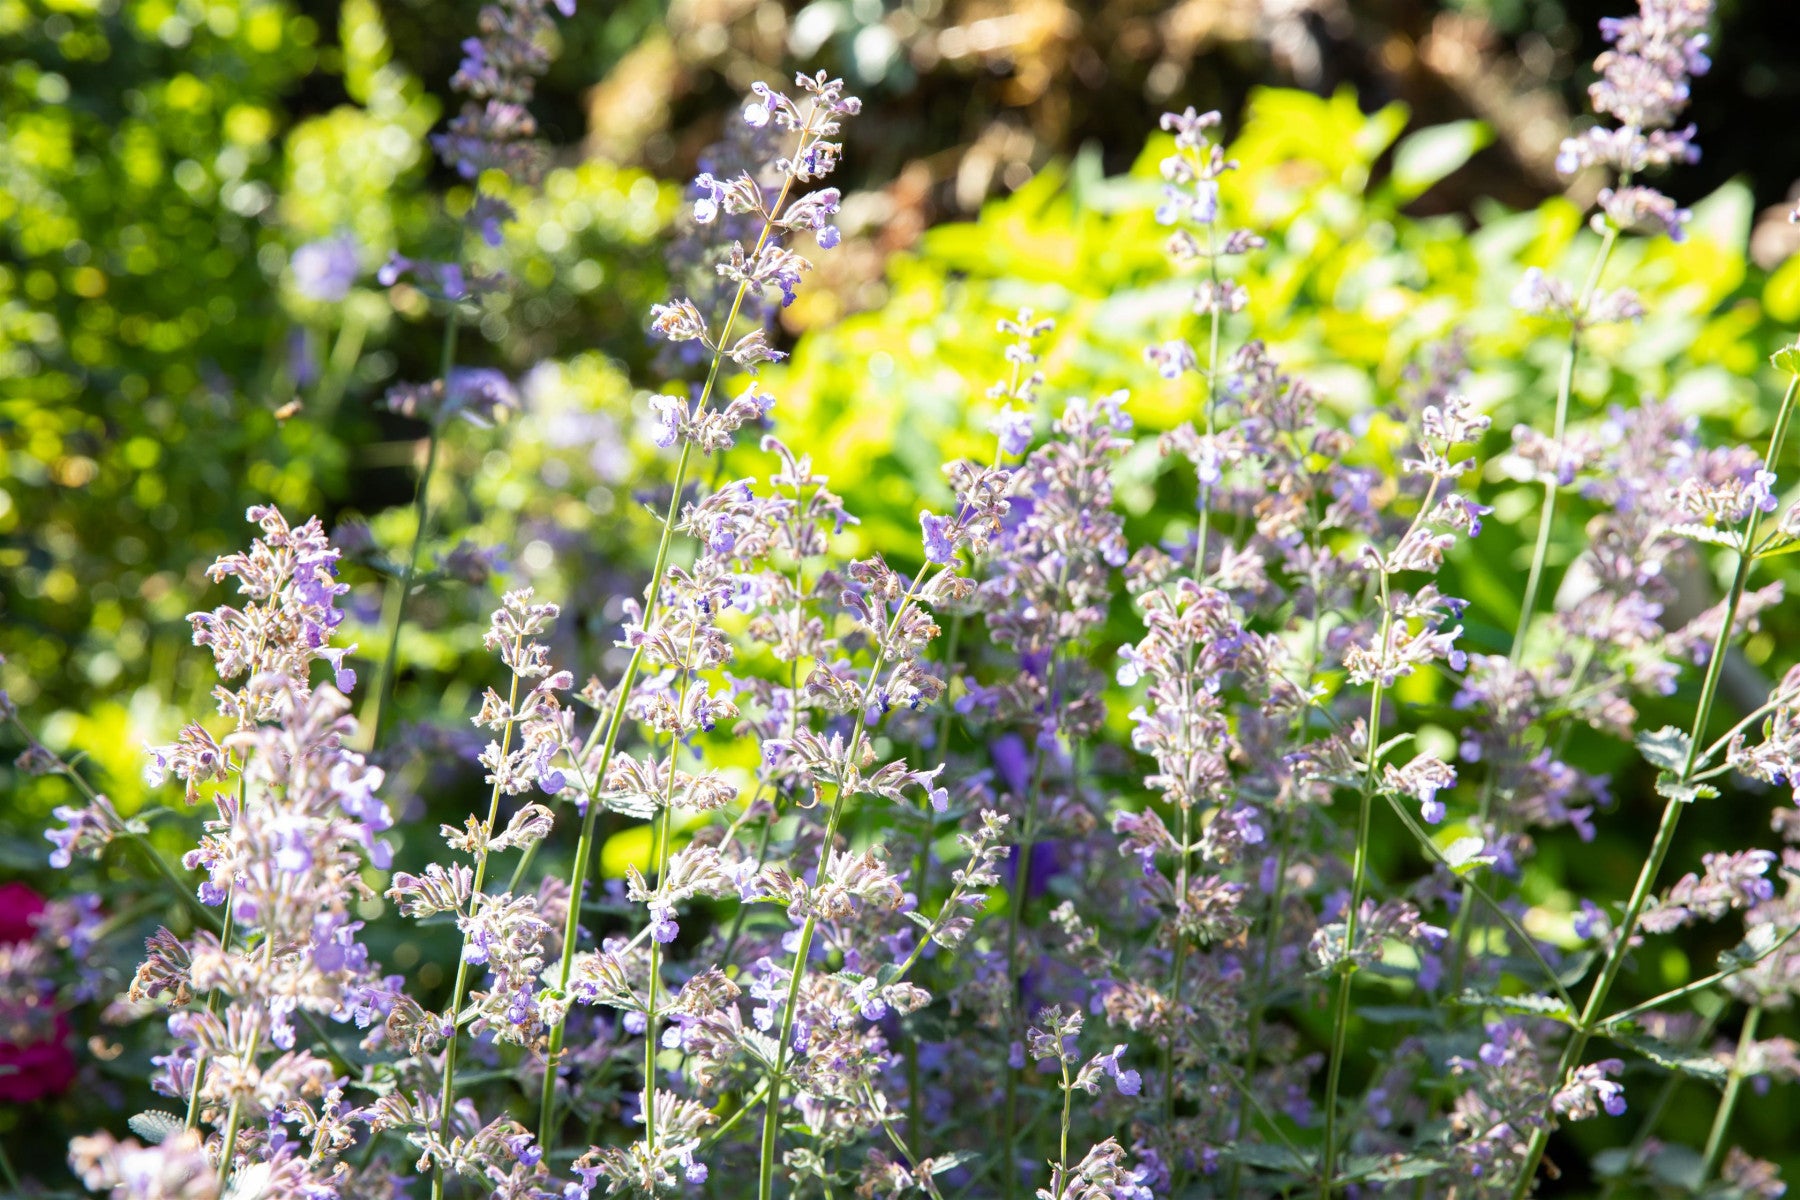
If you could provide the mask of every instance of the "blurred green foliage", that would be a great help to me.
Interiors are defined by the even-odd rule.
[[[211,558],[244,542],[244,507],[271,500],[293,514],[370,514],[381,546],[403,546],[411,534],[410,479],[420,428],[375,411],[386,383],[430,376],[442,327],[418,293],[376,289],[372,271],[393,251],[442,252],[456,234],[441,210],[467,206],[466,187],[437,202],[426,137],[441,111],[418,79],[394,61],[392,42],[374,0],[345,0],[337,28],[323,31],[292,3],[0,3],[0,33],[9,61],[0,71],[0,495],[0,611],[9,691],[50,724],[53,741],[92,753],[115,800],[134,807],[141,745],[203,705],[209,673],[187,646],[186,611],[222,600],[202,573]],[[651,245],[672,213],[672,191],[641,172],[596,160],[555,167],[482,269],[508,269],[518,284],[486,298],[464,356],[514,369],[571,352],[538,368],[543,413],[578,410],[578,419],[629,422],[628,364],[647,356],[638,315],[663,286]],[[630,459],[593,466],[577,437],[522,432],[496,462],[494,433],[462,427],[450,432],[437,502],[456,534],[506,547],[528,519],[578,533],[609,515],[594,488],[630,474]],[[335,304],[306,299],[293,285],[288,256],[303,242],[346,234],[356,239],[364,284]],[[349,102],[297,118],[288,105],[302,83],[337,78]],[[588,501],[571,505],[521,482],[544,470]],[[408,653],[433,666],[457,657],[425,639]],[[20,827],[41,825],[48,796],[18,809]]]
[[[0,0],[0,556],[0,681],[58,747],[74,751],[124,811],[142,805],[141,747],[209,709],[210,663],[190,646],[185,612],[226,601],[203,568],[247,539],[243,508],[271,500],[293,516],[368,517],[378,551],[394,558],[414,536],[410,495],[424,431],[374,408],[385,385],[434,371],[443,318],[415,290],[375,288],[372,271],[391,252],[449,254],[468,188],[433,177],[426,137],[441,106],[403,64],[375,0],[345,0],[330,31],[290,2]],[[677,187],[592,156],[558,163],[481,266],[516,280],[482,302],[460,358],[518,375],[526,411],[503,429],[449,428],[430,500],[427,585],[408,611],[398,703],[406,719],[459,725],[494,672],[479,638],[496,580],[472,589],[431,568],[461,539],[501,551],[508,584],[529,582],[567,606],[559,658],[600,673],[649,538],[643,500],[665,468],[641,430],[651,372],[642,313],[667,285],[657,246],[681,208]],[[1346,414],[1399,403],[1434,346],[1460,333],[1472,368],[1465,387],[1495,419],[1484,461],[1499,510],[1476,551],[1459,551],[1445,586],[1474,601],[1473,645],[1504,648],[1536,512],[1505,484],[1502,454],[1512,424],[1544,422],[1563,348],[1555,331],[1517,317],[1507,293],[1528,265],[1578,280],[1597,243],[1570,202],[1422,218],[1414,202],[1484,147],[1487,131],[1472,121],[1412,130],[1397,104],[1365,113],[1354,96],[1262,90],[1243,114],[1223,195],[1228,222],[1263,230],[1270,244],[1241,265],[1251,307],[1228,328],[1228,346],[1252,331]],[[1154,137],[1130,175],[1107,177],[1097,151],[1042,171],[970,222],[938,226],[886,264],[881,304],[800,336],[789,365],[766,372],[780,435],[816,460],[864,523],[844,533],[845,550],[917,562],[917,508],[948,504],[942,461],[989,453],[987,385],[1008,370],[993,322],[1026,306],[1059,322],[1043,353],[1049,399],[1128,387],[1140,427],[1152,435],[1193,415],[1197,385],[1163,383],[1143,362],[1144,345],[1182,332],[1188,282],[1171,274],[1152,213],[1163,141]],[[1580,414],[1670,394],[1734,441],[1764,434],[1773,409],[1766,357],[1800,318],[1800,257],[1767,274],[1747,264],[1751,194],[1730,183],[1700,203],[1688,242],[1628,240],[1610,275],[1639,288],[1651,315],[1642,325],[1597,330],[1575,384]],[[1622,812],[1592,848],[1546,846],[1523,890],[1543,921],[1562,920],[1582,884],[1616,880],[1638,862],[1640,797],[1623,779]],[[1135,541],[1184,537],[1193,525],[1193,482],[1143,438],[1119,480]],[[45,814],[68,797],[60,780],[25,781],[0,765],[0,870],[41,872]],[[303,242],[352,235],[365,275],[341,302],[311,301],[295,289],[288,260]],[[345,572],[365,682],[373,685],[387,576],[365,563]],[[422,832],[453,812],[475,769],[426,790],[433,759],[404,765],[397,786],[432,798],[409,815]],[[1753,814],[1721,806],[1691,824],[1692,858],[1755,834]],[[1800,635],[1795,612],[1772,613],[1745,652],[1752,669]],[[1431,718],[1449,697],[1423,677],[1403,689],[1423,740],[1450,738]],[[297,115],[297,89],[321,75],[340,83],[345,102]],[[1360,451],[1377,459],[1403,451],[1401,425],[1378,415]],[[1571,503],[1560,519],[1553,566],[1578,547],[1583,513]],[[794,315],[804,327],[842,299],[810,292]],[[1590,769],[1622,767],[1626,751],[1595,742]],[[718,470],[764,473],[758,454],[744,449]],[[642,849],[625,840],[608,847],[609,870]],[[1667,985],[1689,973],[1680,957],[1659,964]]]
[[[1438,349],[1454,338],[1467,356],[1463,389],[1493,416],[1480,493],[1498,509],[1478,542],[1460,545],[1442,577],[1446,591],[1469,599],[1469,649],[1506,653],[1535,534],[1536,494],[1508,480],[1504,458],[1514,424],[1547,428],[1567,339],[1559,326],[1520,317],[1508,294],[1528,266],[1580,282],[1600,243],[1574,204],[1558,198],[1522,213],[1487,204],[1474,218],[1408,216],[1407,205],[1482,146],[1485,131],[1469,122],[1412,131],[1397,105],[1365,114],[1348,92],[1329,98],[1273,89],[1254,94],[1230,152],[1242,168],[1222,180],[1223,224],[1264,231],[1269,245],[1233,266],[1251,296],[1248,310],[1228,323],[1227,348],[1255,335],[1346,417],[1375,410],[1358,453],[1387,464],[1407,450],[1406,401]],[[948,456],[990,454],[988,384],[1009,370],[994,322],[1024,306],[1058,323],[1042,345],[1045,405],[1054,413],[1066,397],[1130,388],[1141,437],[1117,476],[1134,544],[1192,535],[1195,488],[1190,465],[1158,455],[1153,434],[1198,416],[1201,385],[1192,373],[1169,385],[1144,362],[1143,347],[1179,333],[1204,346],[1197,319],[1182,316],[1193,281],[1172,275],[1153,214],[1166,138],[1153,138],[1129,177],[1106,178],[1085,158],[987,206],[977,221],[931,229],[917,252],[891,261],[887,303],[801,338],[791,364],[770,378],[791,436],[840,481],[864,544],[916,562],[917,508],[950,502],[938,465]],[[1759,272],[1744,257],[1754,208],[1747,188],[1732,183],[1698,204],[1687,241],[1626,239],[1606,279],[1639,290],[1649,314],[1641,323],[1592,330],[1574,383],[1576,424],[1647,396],[1672,397],[1709,427],[1709,440],[1754,443],[1766,437],[1784,381],[1767,365],[1769,352],[1790,342],[1800,309],[1800,267]],[[1581,895],[1618,893],[1635,875],[1658,802],[1631,748],[1585,732],[1570,759],[1613,779],[1616,804],[1592,845],[1563,834],[1542,844],[1521,885],[1536,933],[1575,946],[1571,918]],[[1745,797],[1698,813],[1685,829],[1677,872],[1697,868],[1701,854],[1766,839],[1767,801]],[[1402,720],[1427,748],[1454,755],[1453,682],[1421,675],[1401,681]],[[1787,606],[1766,615],[1737,666],[1749,678],[1787,664],[1776,648],[1800,638],[1800,613]],[[1584,544],[1586,513],[1578,499],[1560,510],[1551,554],[1552,584]],[[1708,968],[1677,950],[1663,955],[1636,984],[1648,994],[1688,982]],[[1377,837],[1375,872],[1403,876],[1418,867],[1415,850],[1398,835]],[[1688,718],[1692,680],[1674,698],[1646,705],[1644,728]],[[1703,1095],[1678,1097],[1672,1128],[1708,1118]],[[1137,618],[1118,605],[1103,654],[1136,634]],[[1701,608],[1719,597],[1725,580],[1690,580]],[[1109,783],[1127,796],[1142,794],[1139,773],[1123,768]],[[1777,1120],[1748,1113],[1744,1122],[1779,1146]],[[1127,742],[1131,723],[1122,707],[1109,715],[1115,741]],[[1435,832],[1441,847],[1472,831],[1454,822]],[[1792,558],[1772,561],[1772,576],[1795,584]],[[1605,1145],[1605,1131],[1582,1129],[1575,1136]]]

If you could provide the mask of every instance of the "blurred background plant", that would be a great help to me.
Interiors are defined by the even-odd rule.
[[[661,247],[689,218],[677,180],[710,157],[747,85],[799,62],[845,75],[867,103],[862,135],[842,174],[844,245],[778,324],[792,362],[769,372],[782,436],[817,458],[862,521],[849,544],[916,559],[916,507],[950,502],[936,464],[984,446],[988,382],[1005,374],[993,320],[1025,306],[1058,321],[1039,353],[1050,387],[1077,395],[1144,378],[1140,355],[1177,293],[1151,212],[1160,147],[1142,141],[1164,107],[1222,108],[1240,169],[1223,184],[1226,213],[1271,239],[1244,269],[1256,329],[1343,412],[1394,402],[1431,345],[1456,334],[1469,362],[1468,391],[1501,429],[1544,418],[1561,347],[1508,301],[1525,266],[1576,276],[1593,254],[1580,214],[1602,181],[1579,178],[1566,198],[1551,163],[1578,112],[1606,3],[1541,0],[1178,0],[1174,3],[918,0],[631,0],[579,9],[533,110],[555,154],[539,188],[506,194],[520,215],[476,261],[516,282],[480,299],[457,361],[500,372],[514,397],[497,422],[446,425],[432,482],[420,582],[401,639],[390,766],[422,829],[459,817],[481,780],[467,717],[490,671],[478,634],[500,590],[528,583],[565,604],[557,659],[597,665],[654,545],[643,397],[655,381],[643,312],[690,263]],[[393,382],[434,377],[442,332],[422,291],[376,280],[391,252],[447,251],[474,188],[432,160],[427,135],[453,107],[448,85],[478,5],[431,0],[0,0],[0,686],[127,817],[143,803],[142,750],[200,707],[211,679],[184,617],[209,595],[203,566],[238,543],[249,503],[321,516],[347,550],[349,631],[373,680],[385,592],[413,540],[427,426],[380,403]],[[1596,331],[1575,392],[1588,413],[1650,392],[1674,397],[1737,442],[1765,437],[1773,409],[1764,361],[1800,320],[1800,242],[1787,224],[1800,129],[1765,117],[1800,101],[1800,37],[1783,0],[1724,5],[1717,67],[1692,109],[1709,157],[1671,182],[1696,215],[1685,242],[1634,240],[1618,253],[1652,315],[1642,328]],[[1501,510],[1478,556],[1452,560],[1447,588],[1502,622],[1469,630],[1479,648],[1504,651],[1536,513]],[[0,765],[0,874],[46,891],[42,830],[70,783]],[[1584,854],[1547,844],[1521,889],[1538,912],[1567,914],[1584,884],[1630,874],[1641,832],[1619,821]],[[1134,542],[1187,534],[1194,498],[1142,440],[1118,479]],[[59,1133],[20,1144],[25,1109],[0,1103],[0,1133],[24,1169],[57,1169],[71,1097],[25,1096]],[[95,1050],[86,1098],[135,1089],[142,1060],[91,1014],[74,1014]],[[1800,612],[1770,611],[1733,668],[1747,697],[1776,646],[1800,639]],[[1131,409],[1147,431],[1171,427],[1194,409],[1192,382],[1137,390]],[[1687,832],[1707,844],[1743,845],[1759,819],[1721,806],[1696,815]],[[424,974],[453,952],[416,933],[376,954]],[[1745,1142],[1779,1158],[1776,1118],[1752,1108]],[[1668,987],[1704,972],[1673,951],[1658,964]],[[611,875],[648,849],[627,839],[602,856]],[[1623,766],[1623,750],[1596,742],[1592,771]],[[82,979],[69,993],[100,997],[123,981]],[[1557,527],[1572,548],[1584,515],[1571,510]],[[1697,612],[1715,585],[1702,577],[1690,585]],[[1423,681],[1408,700],[1447,703]]]

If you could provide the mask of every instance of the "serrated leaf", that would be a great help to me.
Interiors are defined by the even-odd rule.
[[[1286,1171],[1304,1175],[1314,1171],[1318,1160],[1317,1153],[1307,1152],[1298,1155],[1279,1144],[1241,1142],[1221,1150],[1221,1157],[1261,1169],[1275,1171]]]
[[[1717,789],[1705,784],[1683,783],[1675,773],[1665,771],[1660,773],[1655,784],[1655,791],[1664,798],[1684,803],[1691,803],[1700,798],[1715,798],[1720,794]]]
[[[1726,1066],[1711,1056],[1646,1035],[1617,1032],[1608,1032],[1609,1039],[1630,1049],[1666,1069],[1717,1084],[1723,1084],[1728,1074]]]
[[[1678,523],[1668,527],[1669,532],[1688,539],[1708,544],[1741,551],[1744,547],[1742,535],[1736,531],[1724,529],[1701,523]]]
[[[970,1162],[977,1161],[981,1156],[973,1151],[953,1151],[930,1158],[932,1175],[941,1174],[954,1168]]]
[[[1654,766],[1670,771],[1677,772],[1684,770],[1693,745],[1687,733],[1673,726],[1666,726],[1653,732],[1640,733],[1636,740],[1636,745],[1643,757]]]
[[[1773,925],[1762,924],[1748,928],[1742,941],[1735,946],[1721,953],[1718,960],[1720,971],[1737,971],[1749,967],[1768,955],[1781,937]]]
[[[1441,851],[1445,864],[1460,877],[1497,861],[1497,856],[1481,854],[1486,845],[1484,838],[1476,836],[1464,836],[1456,839]]]
[[[1467,1007],[1493,1008],[1514,1014],[1540,1016],[1571,1024],[1573,1014],[1566,1003],[1558,997],[1540,994],[1502,995],[1474,989],[1466,989],[1457,998],[1457,1002]]]
[[[163,1110],[148,1110],[134,1115],[127,1120],[128,1127],[148,1144],[158,1145],[184,1131],[185,1126],[181,1117]]]
[[[1771,356],[1771,363],[1777,369],[1791,375],[1800,374],[1800,345],[1790,345],[1781,349]]]
[[[1403,732],[1377,746],[1376,756],[1378,760],[1386,757],[1391,750],[1413,740],[1416,735],[1410,732]]]
[[[1763,543],[1762,548],[1758,550],[1756,556],[1758,560],[1787,555],[1800,552],[1800,540],[1792,539],[1777,539]]]
[[[1387,1155],[1359,1155],[1350,1157],[1345,1164],[1345,1174],[1348,1178],[1366,1181],[1395,1182],[1426,1177],[1447,1169],[1445,1163],[1421,1156],[1395,1153]]]

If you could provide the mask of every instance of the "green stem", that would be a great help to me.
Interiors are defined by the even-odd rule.
[[[1360,908],[1367,882],[1367,857],[1378,754],[1380,710],[1384,689],[1379,675],[1373,683],[1365,781],[1359,796],[1358,829],[1353,858],[1351,891],[1345,918],[1344,958],[1339,968],[1339,985],[1334,1012],[1332,1044],[1328,1070],[1319,1196],[1324,1200],[1330,1200],[1336,1163],[1337,1107],[1347,1040],[1352,983],[1355,970],[1354,955]],[[1392,617],[1384,613],[1382,644],[1384,656]]]
[[[572,971],[580,926],[580,907],[588,869],[594,854],[596,820],[601,807],[599,794],[624,723],[625,708],[643,660],[642,644],[632,654],[620,681],[611,718],[605,723],[606,732],[599,763],[590,787],[571,874],[569,900],[558,979],[558,992],[566,995]],[[646,627],[655,618],[680,498],[691,456],[691,443],[684,443],[676,466],[675,487],[663,526],[644,619]],[[548,1050],[548,1064],[540,1098],[539,1145],[550,1145],[554,1126],[555,1062],[563,1046],[566,1017],[552,1027]]]
[[[1012,1018],[1010,1032],[1022,1040],[1027,1017],[1022,1011],[1017,956],[1029,877],[1029,862],[1035,846],[1036,828],[1045,757],[1040,738],[1034,746],[1033,767],[1026,798],[1025,820],[1022,825],[1009,901],[1006,949],[1008,1000]],[[1017,1163],[1013,1148],[1017,1122],[1017,1099],[1019,1070],[1012,1068],[1009,1061],[1006,1077],[1002,1140],[1005,1156],[1002,1169],[1003,1191],[1006,1200],[1012,1200],[1017,1188]],[[1050,656],[1045,683],[1046,716],[1057,701],[1056,689],[1060,651]],[[1070,562],[1066,557],[1058,575],[1054,594],[1059,597],[1066,593]]]
[[[1796,925],[1753,959],[1741,961],[1727,969],[1719,971],[1662,994],[1607,1018],[1597,1026],[1596,1031],[1604,1035],[1613,1027],[1688,995],[1703,991],[1767,959],[1800,933],[1800,925]]]
[[[641,644],[632,654],[620,682],[611,717],[607,722],[599,764],[591,783],[570,879],[570,901],[556,991],[566,997],[580,925],[580,903],[594,849],[594,829],[600,805],[599,795],[624,723],[626,706],[642,663],[643,651]],[[668,557],[692,454],[692,442],[684,441],[678,458],[669,504],[664,519],[644,613],[644,623],[647,628],[658,610]],[[563,1047],[567,1013],[550,1030],[546,1073],[540,1096],[539,1144],[549,1146],[554,1128],[556,1061]],[[751,286],[747,281],[739,285],[717,341],[695,411],[704,412],[715,390],[732,332]],[[750,258],[756,260],[774,232],[776,219],[792,189],[795,177],[790,169],[764,223]],[[794,160],[798,162],[812,133],[812,113],[800,133]],[[597,723],[585,755],[603,726]]]
[[[1275,1117],[1236,1073],[1226,1070],[1220,1074],[1235,1090],[1293,1157],[1295,1171],[1304,1170],[1304,1164],[1307,1157],[1289,1136]]]
[[[313,418],[320,428],[330,430],[344,392],[361,351],[367,330],[366,322],[359,314],[359,306],[351,305],[346,310],[346,314],[333,345],[326,371],[313,398],[314,411]]]
[[[1560,377],[1553,426],[1553,438],[1560,443],[1564,436],[1584,321],[1618,237],[1617,229],[1609,226],[1603,236],[1602,243],[1576,305]],[[1553,473],[1544,483],[1544,496],[1533,554],[1509,658],[1515,667],[1521,660],[1529,625],[1534,614],[1546,564],[1558,495],[1557,479]]]
[[[656,1059],[658,1047],[657,1007],[661,964],[660,944],[653,934],[649,942],[649,973],[647,989],[646,1027],[643,1068],[645,1087],[642,1108],[645,1130],[645,1148],[648,1155],[655,1154],[656,1106]],[[653,827],[653,853],[657,867],[656,879],[659,885],[663,872],[669,837],[670,808],[666,802]],[[670,790],[673,790],[675,749],[679,744],[679,739],[672,739],[670,770]]]
[[[758,1200],[771,1200],[775,1151],[779,1128],[780,1100],[787,1054],[817,922],[816,913],[809,913],[803,924],[795,954],[769,1086],[760,1151]],[[870,704],[886,663],[887,654],[900,623],[914,601],[931,563],[925,562],[899,602],[877,650],[861,700],[844,762],[857,763],[860,759]],[[828,815],[820,851],[816,884],[822,884],[848,795],[841,782],[837,786]]]
[[[1271,972],[1280,940],[1289,854],[1293,844],[1288,835],[1288,822],[1277,826],[1277,879],[1269,900],[1257,980],[1249,1013],[1244,1078],[1254,1082],[1260,1053],[1263,1024],[1268,1003]],[[1299,714],[1295,738],[1296,750],[1308,740],[1313,709],[1311,697],[1321,661],[1325,611],[1323,606],[1321,574],[1318,565],[1320,555],[1318,486],[1311,488],[1315,520],[1309,533],[1313,554],[1309,577],[1314,608],[1310,631],[1310,651],[1301,692],[1307,699]],[[1241,1160],[1232,1160],[1228,1188],[1229,1200],[1237,1200],[1242,1194],[1243,1173]],[[1251,1099],[1249,1087],[1239,1088],[1244,1098]],[[1296,445],[1296,458],[1305,462],[1305,456]]]
[[[221,1153],[218,1165],[218,1189],[221,1194],[227,1192],[236,1145],[241,1126],[244,1093],[239,1089],[233,1096],[229,1107],[226,1127],[223,1133]],[[252,1036],[246,1060],[253,1066],[260,1049],[260,1031]],[[266,936],[263,945],[264,970],[266,974],[272,963],[273,941]]]
[[[398,667],[398,649],[407,604],[417,571],[418,560],[429,523],[429,491],[438,456],[441,437],[440,414],[433,414],[429,427],[426,460],[417,481],[414,500],[415,528],[398,588],[392,603],[393,612],[389,625],[389,638],[380,673],[380,682],[375,694],[374,709],[368,722],[370,747],[378,745],[382,723],[388,713]],[[440,362],[439,379],[445,389],[447,403],[450,376],[455,362],[459,319],[454,301],[450,304]]]
[[[1389,571],[1383,565],[1377,578],[1382,618],[1378,643],[1378,664],[1372,683],[1364,777],[1360,791],[1358,829],[1353,856],[1351,893],[1345,920],[1344,958],[1339,966],[1340,981],[1333,1018],[1332,1049],[1328,1069],[1320,1193],[1321,1200],[1328,1200],[1333,1187],[1336,1158],[1337,1108],[1348,1030],[1351,993],[1356,966],[1354,958],[1360,908],[1367,884],[1367,855],[1380,755],[1380,729],[1382,704],[1386,689],[1382,673],[1386,668],[1394,630]],[[1401,543],[1405,542],[1431,512],[1440,480],[1434,477],[1426,490],[1419,509]]]
[[[1166,1127],[1172,1128],[1175,1114],[1175,1061],[1174,1052],[1176,1028],[1180,1023],[1180,993],[1187,948],[1187,939],[1180,927],[1180,917],[1186,906],[1189,881],[1192,803],[1185,801],[1181,804],[1179,864],[1176,891],[1176,924],[1169,986],[1171,1011],[1174,1022],[1163,1050],[1164,1084],[1164,1121]]]
[[[1657,878],[1673,844],[1684,801],[1671,797],[1666,803],[1649,856],[1643,864],[1612,945],[1575,1029],[1571,1033],[1553,1078],[1558,1087],[1578,1063],[1593,1033],[1602,1023],[1600,1015],[1623,966]],[[1689,738],[1689,752],[1678,783],[1690,784],[1699,766],[1701,742],[1710,721],[1728,649],[1732,642],[1737,613],[1756,559],[1747,551],[1741,552],[1704,677]],[[1513,1192],[1513,1200],[1523,1200],[1530,1191],[1551,1132],[1548,1120],[1534,1131]],[[1792,416],[1800,375],[1791,378],[1776,417],[1765,464],[1771,471],[1778,460]],[[1743,545],[1752,546],[1763,513],[1754,510],[1747,520]]]
[[[1069,1158],[1069,1135],[1072,1122],[1071,1113],[1073,1082],[1070,1075],[1067,1056],[1058,1058],[1061,1069],[1063,1097],[1059,1150],[1059,1177],[1066,1188],[1066,1176]]]
[[[1513,916],[1505,910],[1491,892],[1471,878],[1465,877],[1473,896],[1482,900],[1526,951],[1543,973],[1549,986],[1573,1014],[1577,1006],[1556,972],[1543,955],[1536,943]],[[1451,864],[1417,820],[1395,796],[1388,794],[1385,798],[1399,820],[1414,836],[1420,846],[1432,860],[1448,869]]]
[[[1019,987],[1018,950],[1029,877],[1029,863],[1035,847],[1037,800],[1042,784],[1043,754],[1040,748],[1034,756],[1034,765],[1028,791],[1026,817],[1015,861],[1009,903],[1006,949],[1008,1002],[1011,1013],[1010,1032],[1021,1040],[1026,1019],[1021,1007],[1022,998]],[[1004,1193],[1010,1200],[1017,1188],[1017,1163],[1013,1148],[1017,1119],[1017,1088],[1020,1071],[1008,1065],[1006,1078],[1002,1141],[1005,1151],[1002,1177]],[[1054,679],[1055,661],[1053,657],[1049,676]]]
[[[490,856],[487,843],[497,825],[504,762],[509,754],[520,685],[520,677],[515,671],[512,676],[498,764],[495,768],[495,780],[491,788],[489,809],[482,830],[482,845],[477,857],[469,901],[469,915],[473,919],[482,893]],[[450,1132],[449,1123],[455,1100],[455,1071],[461,1024],[460,1013],[468,984],[470,965],[468,957],[468,940],[466,932],[459,955],[449,1009],[451,1027],[446,1046],[440,1093],[440,1121],[445,1142],[449,1142]],[[432,1187],[432,1200],[442,1200],[444,1189],[444,1172],[441,1161],[434,1164]],[[515,658],[522,652],[523,636],[515,636],[513,646]]]
[[[1579,355],[1585,317],[1618,239],[1617,231],[1609,225],[1578,299],[1561,368],[1553,420],[1553,437],[1559,444],[1564,437],[1572,398],[1573,379]],[[1508,656],[1515,669],[1521,663],[1530,624],[1535,613],[1546,566],[1559,492],[1557,480],[1553,473],[1543,484],[1544,492],[1528,575]],[[1471,933],[1471,898],[1465,886],[1453,931],[1454,944],[1449,974],[1453,994],[1463,986]],[[1491,815],[1496,778],[1490,771],[1480,794],[1476,826],[1478,832],[1485,830]]]
[[[215,933],[229,926],[229,912],[223,922],[199,901],[192,888],[177,875],[146,834],[126,828],[119,831],[140,853],[180,900],[199,926]],[[43,745],[15,713],[12,722],[29,744],[40,748],[50,755],[55,764],[54,770],[70,782],[90,804],[99,804],[102,798],[73,765]],[[241,810],[244,798],[244,784],[240,778],[239,805]]]
[[[1685,1078],[1680,1071],[1670,1071],[1657,1094],[1645,1112],[1637,1130],[1627,1148],[1623,1168],[1606,1182],[1597,1200],[1610,1200],[1638,1166],[1643,1149],[1652,1136],[1662,1116]],[[1688,1042],[1689,1046],[1705,1046],[1726,1006],[1721,1005],[1716,1011],[1704,1019],[1700,1028]]]
[[[131,841],[160,877],[169,885],[199,926],[217,934],[229,924],[229,913],[223,920],[201,903],[191,887],[179,878],[170,864],[144,835],[131,835]]]
[[[717,1143],[767,1096],[767,1085],[766,1081],[733,1114],[711,1130],[702,1138],[701,1149],[705,1149]]]
[[[1763,1010],[1760,1004],[1750,1006],[1743,1022],[1728,1080],[1708,1136],[1702,1156],[1702,1167],[1698,1177],[1703,1186],[1711,1180],[1718,1163],[1745,1077],[1744,1064],[1753,1043]]]
[[[239,1134],[242,1114],[242,1095],[237,1095],[232,1099],[228,1113],[227,1124],[223,1134],[221,1154],[218,1166],[218,1187],[221,1194],[227,1190],[236,1143]]]
[[[1565,435],[1585,317],[1618,239],[1618,232],[1609,225],[1578,299],[1561,368],[1553,420],[1553,437],[1559,444]],[[1535,614],[1549,551],[1559,491],[1554,473],[1543,484],[1544,492],[1528,575],[1508,656],[1510,664],[1516,668],[1521,664],[1530,624]],[[1465,886],[1453,930],[1454,945],[1449,973],[1452,995],[1463,987],[1471,934],[1472,897]],[[1475,828],[1482,837],[1491,816],[1497,777],[1490,771],[1480,794]]]

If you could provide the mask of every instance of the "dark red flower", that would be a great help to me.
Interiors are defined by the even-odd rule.
[[[24,1045],[0,1041],[0,1103],[28,1104],[68,1089],[76,1073],[76,1062],[68,1047],[71,1031],[64,1017],[56,1015],[50,1038]],[[44,898],[24,883],[12,882],[0,886],[0,945],[30,941],[36,934],[35,920],[47,905]],[[10,1003],[8,997],[0,997],[0,1004]]]

